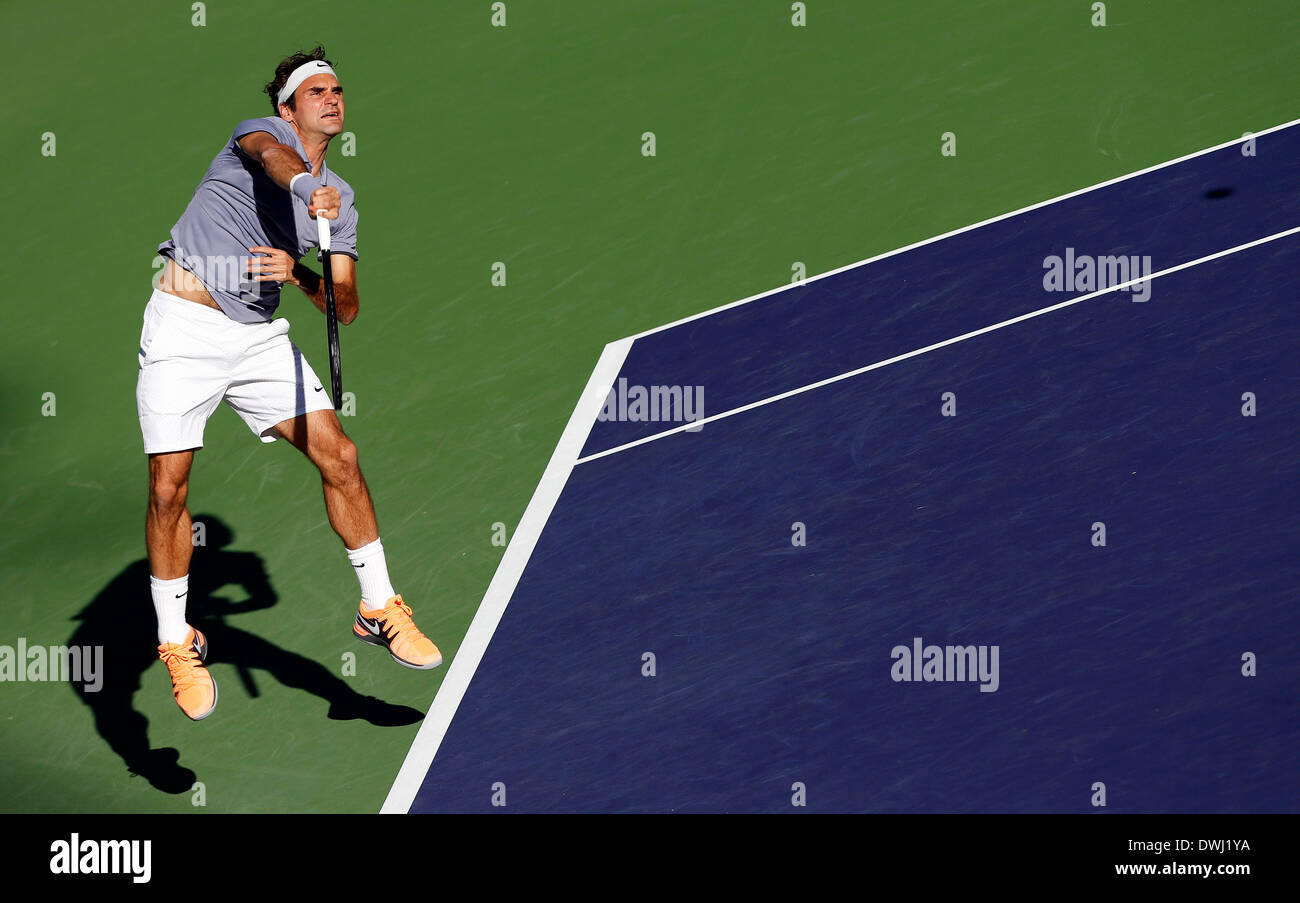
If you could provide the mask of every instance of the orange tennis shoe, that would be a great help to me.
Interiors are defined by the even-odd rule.
[[[163,644],[158,647],[160,659],[167,665],[172,681],[175,700],[185,715],[195,721],[204,719],[214,710],[217,702],[217,687],[215,681],[204,665],[208,651],[208,645],[205,635],[191,627],[186,640],[179,644]]]
[[[442,658],[440,651],[414,624],[410,607],[406,605],[400,594],[390,598],[383,609],[368,609],[361,603],[352,629],[355,637],[363,642],[387,647],[393,659],[404,666],[421,670],[429,670],[441,664]]]

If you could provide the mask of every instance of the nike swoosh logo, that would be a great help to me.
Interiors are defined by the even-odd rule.
[[[365,566],[364,562],[359,564],[353,564],[354,569],[355,568],[361,568]]]
[[[323,387],[321,386],[317,386],[314,391],[319,392],[323,391]]]
[[[381,629],[377,620],[373,620],[358,616],[358,622],[373,634],[378,637],[381,633]]]
[[[176,594],[175,598],[179,599],[187,595],[187,592],[179,594]]]

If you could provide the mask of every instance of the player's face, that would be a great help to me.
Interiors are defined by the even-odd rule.
[[[319,132],[328,135],[336,135],[343,131],[344,109],[343,89],[334,75],[326,73],[309,78],[300,85],[295,93],[296,108],[294,117],[300,128]]]

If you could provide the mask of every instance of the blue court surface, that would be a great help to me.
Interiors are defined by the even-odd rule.
[[[1300,126],[1289,124],[1255,136],[1253,156],[1237,141],[608,345],[389,796],[385,812],[1297,812],[1300,546]],[[610,386],[702,392],[704,421],[599,419]],[[1072,261],[1074,281],[1046,288],[1051,256]],[[1090,279],[1084,257],[1110,269],[1110,283]],[[1119,280],[1115,256],[1139,266]],[[1091,804],[1104,783],[1106,810]]]

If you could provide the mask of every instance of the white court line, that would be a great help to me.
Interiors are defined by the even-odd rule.
[[[578,465],[648,443],[685,430],[698,430],[706,424],[779,401],[942,348],[1116,291],[1170,274],[1300,232],[1299,226],[1159,271],[1155,273],[1070,299],[890,358],[794,389],[714,415],[685,423],[652,435],[578,459]]]
[[[428,714],[422,724],[380,812],[407,813],[529,560],[543,527],[575,465],[658,438],[674,430],[581,459],[577,458],[635,339],[913,249],[1243,142],[1245,136],[968,226],[805,279],[799,284],[789,284],[678,320],[617,341],[606,346],[571,417],[451,665]],[[823,382],[846,378],[940,346],[936,345]],[[786,396],[778,396],[706,419],[716,420]],[[1300,124],[1300,118],[1253,134],[1258,137]],[[1056,307],[1087,300],[1087,296],[1067,301]],[[815,388],[816,384],[786,395]],[[1013,323],[1008,321],[982,331]],[[940,344],[950,344],[970,335]],[[695,427],[702,421],[683,425]]]
[[[607,344],[577,404],[507,548],[482,601],[381,809],[381,813],[404,813],[408,812],[497,626],[509,602],[542,531],[584,445],[611,385],[622,367],[632,340],[625,339]]]
[[[1300,119],[1297,119],[1158,164],[988,219],[813,276],[796,283],[788,283],[755,295],[707,310],[627,337],[634,340],[696,320],[834,275],[989,225],[1152,172],[1262,136],[1300,124]]]

